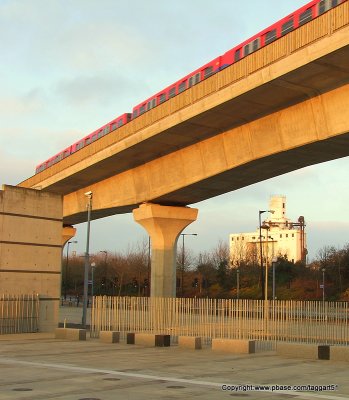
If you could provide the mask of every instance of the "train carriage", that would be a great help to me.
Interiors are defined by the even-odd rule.
[[[66,149],[42,163],[36,167],[36,173],[41,172],[84,147],[95,141],[141,115],[207,78],[267,45],[305,24],[347,0],[313,0],[308,3],[289,15],[243,42],[206,64],[139,104],[133,108],[132,114],[125,113],[88,135],[73,144]]]

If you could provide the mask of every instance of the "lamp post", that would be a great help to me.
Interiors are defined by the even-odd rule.
[[[322,300],[324,303],[325,299],[325,273],[326,269],[324,268],[322,268]]]
[[[273,276],[272,293],[272,299],[275,300],[275,269],[277,261],[277,257],[274,257],[272,261]]]
[[[68,276],[68,272],[69,252],[69,245],[73,243],[75,244],[79,242],[76,241],[68,241],[67,244],[67,251],[66,258],[65,273],[64,290],[64,300],[66,300],[67,290]]]
[[[83,328],[86,328],[87,303],[88,301],[88,286],[89,264],[89,252],[90,230],[90,225],[92,205],[92,199],[93,195],[91,191],[84,193],[88,200],[87,205],[87,228],[86,249],[85,253],[84,274],[84,284],[83,301],[83,305],[82,324]]]
[[[184,257],[185,251],[184,253],[185,245],[185,236],[197,236],[197,234],[195,233],[183,233],[181,234],[182,238],[182,260],[181,277],[181,297],[183,297],[184,283],[183,279],[184,279],[184,259],[185,255]]]
[[[260,255],[260,263],[261,267],[260,271],[260,275],[261,295],[261,299],[264,299],[265,297],[265,291],[266,289],[264,285],[264,277],[263,258],[262,238],[262,230],[261,215],[264,213],[268,212],[273,214],[274,212],[274,210],[259,210],[259,235]]]
[[[236,270],[237,276],[237,299],[239,299],[239,285],[240,287],[239,280],[239,273],[240,273],[239,269]]]
[[[107,270],[107,258],[108,252],[105,250],[101,251],[100,252],[105,254],[104,261],[104,268],[105,278],[104,276],[105,280],[105,295],[108,295],[107,286],[108,277]]]
[[[150,277],[151,271],[151,238],[152,237],[148,236],[148,250],[147,267],[147,277],[148,281],[147,294],[148,298],[150,296],[150,292],[151,276]]]
[[[269,232],[270,226],[266,224],[263,224],[261,228],[266,230],[266,236],[265,263],[265,278],[264,289],[265,295],[264,300],[267,301],[268,299],[268,276],[269,256],[269,243],[268,245]]]
[[[94,288],[94,271],[96,264],[97,263],[93,262],[91,264],[91,294],[92,302],[93,304]]]

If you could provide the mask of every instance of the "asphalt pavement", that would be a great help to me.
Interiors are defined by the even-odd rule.
[[[86,341],[76,342],[54,339],[54,334],[35,333],[30,334],[0,335],[0,400],[39,400],[43,399],[72,400],[147,400],[198,399],[202,400],[221,399],[287,399],[340,400],[349,399],[348,363],[325,360],[303,360],[288,358],[282,358],[273,351],[262,351],[248,355],[234,355],[213,351],[208,346],[200,350],[186,350],[175,345],[168,347],[147,347],[127,344],[123,341],[116,344],[107,344],[88,337]],[[61,317],[81,322],[81,311],[70,311],[66,314],[65,309]]]

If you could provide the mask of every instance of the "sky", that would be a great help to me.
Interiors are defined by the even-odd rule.
[[[117,0],[0,0],[0,167],[0,184],[15,185],[34,174],[36,165],[123,113],[132,111],[133,107],[157,92],[305,4],[305,0],[251,0],[247,2],[236,0],[178,0],[171,2],[160,0],[135,0],[128,2]],[[324,245],[339,247],[349,243],[349,196],[348,177],[349,157],[309,167],[271,179],[192,205],[199,209],[198,220],[190,225],[184,232],[198,235],[186,237],[185,246],[197,254],[215,248],[220,240],[228,242],[229,233],[249,232],[255,230],[258,224],[258,210],[266,209],[271,195],[279,194],[287,196],[287,217],[296,221],[301,214],[305,217],[309,257],[310,261]],[[125,252],[147,238],[146,231],[134,222],[132,214],[125,214],[93,221],[91,225],[90,252]],[[84,253],[86,240],[86,224],[80,224],[75,239],[79,243],[71,245],[71,250]]]

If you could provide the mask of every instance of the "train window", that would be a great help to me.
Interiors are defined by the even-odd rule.
[[[136,118],[138,115],[138,111],[136,108],[133,112],[133,116],[131,117]]]
[[[147,111],[156,106],[156,100],[155,98],[151,100],[147,103]]]
[[[259,49],[260,45],[260,39],[258,38],[256,39],[252,42],[252,51],[255,51]]]
[[[174,87],[170,89],[169,94],[169,98],[171,98],[175,96],[176,94],[176,88]]]
[[[158,96],[158,100],[159,104],[160,104],[166,101],[166,93],[162,93]]]
[[[277,34],[276,29],[274,29],[266,33],[265,38],[265,43],[266,45],[276,40],[277,38]]]
[[[145,107],[147,106],[143,105],[139,108],[139,115],[143,114],[146,110]]]
[[[244,56],[245,56],[249,55],[251,51],[250,52],[250,48],[249,44],[245,46],[244,49]]]
[[[213,74],[213,67],[211,66],[207,67],[204,70],[204,79],[208,77]]]
[[[64,158],[70,155],[70,151],[68,150],[67,149],[64,153]]]
[[[186,88],[186,81],[185,81],[181,83],[178,88],[178,93],[179,93],[183,92]]]
[[[109,133],[110,131],[109,125],[108,125],[104,128],[103,133],[104,131],[104,135]]]
[[[85,145],[87,145],[91,143],[91,138],[89,137],[85,139]]]
[[[331,3],[331,7],[334,7],[338,5],[338,0],[332,0]]]
[[[117,123],[113,123],[111,127],[111,130],[115,130],[117,127]]]
[[[282,25],[281,30],[281,34],[282,36],[288,33],[294,29],[293,18],[291,19]]]
[[[258,38],[244,46],[244,56],[246,56],[257,50],[260,46],[260,39]]]
[[[97,138],[97,134],[94,134],[91,139],[92,142],[96,140]]]
[[[326,10],[326,0],[321,0],[319,4],[319,15],[324,13]]]
[[[299,24],[300,26],[308,22],[312,19],[312,10],[311,8],[307,9],[307,10],[300,14],[299,19]]]
[[[189,78],[189,87],[190,87],[196,84],[200,81],[200,73],[198,73]]]
[[[236,62],[240,60],[240,49],[239,49],[235,51],[234,58],[234,62]]]
[[[121,127],[123,125],[123,121],[124,120],[120,119],[117,124],[118,127]]]

